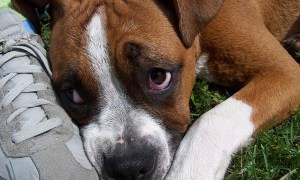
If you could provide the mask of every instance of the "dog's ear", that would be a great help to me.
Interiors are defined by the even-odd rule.
[[[200,32],[219,11],[221,9],[224,0],[173,0],[178,18],[179,22],[179,27],[180,33],[182,40],[187,47],[191,46],[194,41],[195,38]]]
[[[12,3],[13,5],[16,9],[18,11],[24,16],[30,20],[36,28],[38,32],[39,33],[41,29],[41,25],[39,20],[38,13],[44,13],[49,0],[12,0]]]

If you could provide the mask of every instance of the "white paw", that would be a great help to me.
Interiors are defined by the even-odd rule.
[[[251,138],[254,131],[254,127],[251,121],[252,108],[248,105],[240,101],[233,98],[230,98],[206,113],[198,119],[196,121],[188,131],[181,143],[176,153],[173,163],[169,172],[166,177],[167,180],[194,180],[192,179],[216,180],[223,179],[227,168],[230,162],[232,156],[238,149],[246,144]]]

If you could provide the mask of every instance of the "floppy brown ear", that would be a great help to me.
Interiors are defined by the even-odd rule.
[[[38,32],[39,33],[40,33],[41,27],[37,12],[41,13],[45,12],[45,9],[48,3],[48,0],[12,0],[12,2],[17,11],[18,11],[24,16],[30,20],[36,28]]]
[[[173,0],[178,17],[179,21],[179,27],[180,33],[182,40],[187,47],[191,46],[194,41],[195,38],[200,32],[219,11],[221,8],[224,0]]]

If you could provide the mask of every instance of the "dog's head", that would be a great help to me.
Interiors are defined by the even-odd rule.
[[[51,47],[50,56],[53,69],[53,77],[54,85],[66,109],[70,115],[80,126],[86,152],[90,160],[99,173],[101,178],[108,179],[161,179],[166,175],[177,147],[190,122],[189,107],[190,96],[195,80],[195,63],[200,53],[199,34],[200,30],[216,15],[222,4],[222,0],[172,0],[168,1],[144,0],[51,0],[50,4],[53,23],[52,24]]]

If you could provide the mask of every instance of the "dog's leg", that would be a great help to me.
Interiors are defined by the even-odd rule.
[[[189,130],[181,143],[176,155],[173,165],[166,179],[178,180],[189,179],[189,180],[196,179],[222,179],[226,169],[230,162],[231,155],[238,150],[238,148],[246,144],[250,139],[255,129],[254,125],[251,121],[251,116],[253,112],[252,107],[240,100],[234,97],[232,97],[205,114],[197,120]]]
[[[247,144],[254,132],[275,124],[281,121],[297,107],[299,106],[300,100],[300,69],[297,64],[278,71],[269,71],[263,72],[255,78],[236,94],[205,114],[196,121],[189,130],[183,140],[177,152],[174,162],[167,179],[222,179],[229,164],[232,155],[241,147]]]
[[[176,153],[174,161],[166,179],[222,179],[230,162],[232,155],[240,148],[247,144],[253,135],[263,129],[280,122],[293,112],[300,104],[300,67],[288,54],[262,23],[247,25],[238,28],[230,26],[231,34],[221,34],[222,30],[219,31],[214,29],[227,26],[221,21],[217,21],[218,27],[213,24],[207,30],[203,37],[209,59],[207,63],[208,69],[215,81],[224,85],[233,86],[237,85],[242,88],[237,93],[196,120],[183,139]],[[241,38],[236,39],[237,36]]]

